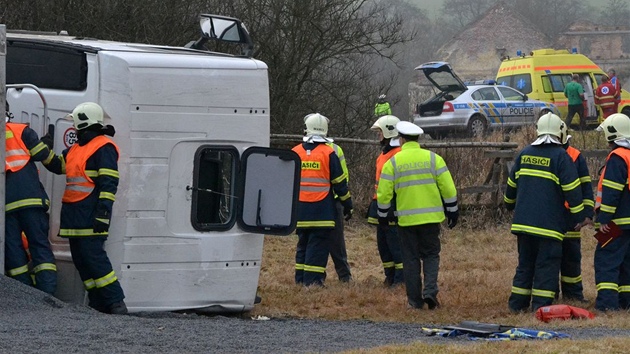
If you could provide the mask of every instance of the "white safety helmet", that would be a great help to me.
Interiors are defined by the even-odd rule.
[[[371,130],[378,131],[380,130],[382,133],[384,138],[388,139],[398,136],[398,132],[396,128],[396,124],[401,120],[393,115],[386,115],[377,119],[373,125],[372,124]]]
[[[616,113],[609,116],[598,126],[597,131],[603,131],[608,142],[613,142],[619,139],[630,139],[630,118],[622,113]]]
[[[305,129],[305,136],[317,136],[326,137],[328,132],[328,127],[329,119],[326,117],[318,113],[311,113],[304,117]]]
[[[536,126],[537,130],[537,135],[540,136],[548,134],[557,137],[562,143],[566,142],[567,130],[566,124],[556,115],[550,112],[540,117],[538,121]]]
[[[104,117],[104,113],[102,107],[96,103],[92,102],[86,102],[80,104],[75,108],[70,116],[72,117],[75,130],[82,130],[94,125],[98,124],[103,127]]]

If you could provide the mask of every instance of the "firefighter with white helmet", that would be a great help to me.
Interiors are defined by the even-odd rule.
[[[519,259],[508,304],[511,311],[518,312],[537,309],[551,304],[554,300],[558,285],[562,254],[562,241],[567,230],[567,224],[573,225],[572,229],[578,231],[582,225],[588,222],[588,215],[585,209],[578,174],[571,158],[562,146],[567,133],[567,126],[556,114],[548,113],[539,118],[537,125],[537,139],[519,153],[508,178],[504,201],[508,210],[515,210],[510,231],[517,237]],[[565,200],[570,212],[566,215]]]
[[[377,119],[370,129],[377,133],[381,146],[381,152],[376,159],[376,170],[375,177],[374,194],[368,210],[368,223],[377,225],[377,245],[385,276],[384,284],[387,286],[396,286],[404,283],[403,262],[401,250],[400,239],[396,227],[396,217],[394,216],[395,206],[395,200],[392,200],[392,207],[388,215],[388,219],[386,224],[379,225],[377,202],[377,193],[378,184],[383,166],[388,160],[401,150],[396,124],[400,121],[396,116],[390,115],[386,115]]]
[[[402,146],[400,151],[387,161],[383,166],[378,184],[377,193],[379,224],[387,225],[390,211],[393,207],[393,198],[396,197],[395,214],[398,220],[397,228],[401,243],[407,299],[409,307],[419,309],[426,303],[431,310],[439,307],[438,296],[438,276],[441,245],[439,237],[441,221],[448,220],[448,228],[455,227],[458,219],[457,191],[451,175],[443,158],[434,152],[421,148],[417,140],[423,132],[421,128],[410,122],[401,121],[396,124]],[[419,276],[422,270],[423,277]]]
[[[595,253],[594,261],[597,292],[595,308],[602,311],[611,310],[630,310],[630,178],[630,118],[623,113],[614,113],[604,120],[597,130],[603,131],[611,149],[599,179],[595,204],[596,216],[596,227],[608,237],[607,241],[598,243]]]
[[[565,234],[562,243],[562,255],[560,275],[560,291],[564,300],[572,300],[584,303],[589,302],[584,298],[583,291],[583,284],[581,272],[581,262],[582,258],[581,249],[581,232],[574,230],[570,215],[570,210],[565,202],[566,227],[568,230]],[[592,222],[594,200],[592,182],[586,160],[578,149],[570,145],[569,141],[571,137],[566,130],[566,125],[563,125],[561,134],[564,138],[562,142],[566,151],[571,158],[578,173],[585,211],[588,218],[588,222]],[[555,296],[559,298],[559,291]]]
[[[46,162],[53,153],[47,145],[38,137],[36,132],[25,124],[15,123],[10,122],[11,116],[7,102],[5,117],[6,121],[5,167],[5,271],[8,276],[25,284],[33,286],[49,294],[54,294],[57,284],[57,269],[48,237],[49,229],[49,223],[48,210],[50,202],[47,194],[39,179],[39,173],[34,161]],[[29,259],[25,250],[30,252],[33,269],[29,269]],[[27,250],[22,242],[25,234],[29,245]]]
[[[374,113],[375,117],[380,117],[386,115],[391,115],[392,111],[390,105],[386,100],[386,95],[384,94],[380,94],[382,95],[379,95],[377,103],[375,104]]]
[[[45,165],[53,173],[66,174],[66,187],[62,200],[59,237],[68,238],[73,261],[88,293],[89,305],[99,311],[112,314],[127,314],[127,309],[124,300],[124,294],[104,247],[108,235],[119,178],[118,166],[119,150],[116,144],[109,136],[113,136],[115,132],[112,126],[104,124],[104,112],[101,106],[93,102],[86,102],[78,105],[69,116],[77,132],[77,142],[62,152],[62,156],[56,156]]]
[[[332,258],[338,278],[342,282],[349,282],[352,278],[349,264],[347,260],[347,253],[344,234],[344,225],[343,206],[337,195],[333,193],[334,194],[336,211],[335,227],[332,234],[329,250],[331,258]],[[333,139],[327,137],[328,131],[328,118],[318,113],[312,113],[304,117],[305,125],[305,141],[311,138],[321,137],[328,141],[326,144],[331,147],[339,159],[343,171],[346,176],[346,183],[350,180],[344,152],[340,146],[333,142]]]
[[[328,144],[333,140],[326,137],[328,130],[328,118],[318,113],[305,116],[305,135],[301,144],[297,145],[293,149],[301,158],[301,174],[298,213],[297,232],[299,238],[296,250],[295,280],[297,284],[308,285],[323,285],[326,276],[325,272],[329,251],[331,234],[336,226],[336,218],[335,195],[343,207],[342,213],[348,221],[352,215],[352,201],[347,183],[347,176],[342,167],[339,157]]]

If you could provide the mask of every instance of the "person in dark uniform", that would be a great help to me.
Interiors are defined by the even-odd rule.
[[[34,161],[45,162],[52,153],[48,146],[39,139],[36,132],[25,124],[11,123],[9,119],[10,115],[7,103],[6,119],[5,170],[6,175],[5,188],[5,271],[8,276],[28,285],[33,285],[38,289],[52,295],[56,291],[57,281],[57,269],[48,237],[49,227],[48,209],[50,201],[39,179],[38,169]],[[29,272],[29,252],[31,257],[32,276]],[[26,237],[28,242],[23,242],[23,233]],[[28,250],[23,246],[28,243]]]
[[[101,312],[112,314],[124,314],[128,313],[124,298],[124,293],[104,248],[109,232],[113,206],[119,180],[118,164],[119,152],[118,147],[110,137],[115,133],[113,126],[103,124],[104,111],[97,103],[85,102],[77,106],[70,115],[77,131],[77,142],[44,165],[53,173],[66,174],[66,187],[62,200],[62,205],[59,236],[69,240],[72,258],[87,291],[90,306]]]
[[[347,185],[347,177],[344,173],[338,156],[331,147],[326,144],[331,141],[325,137],[328,125],[328,119],[323,115],[317,113],[308,115],[305,120],[306,132],[304,142],[292,148],[301,158],[301,174],[298,213],[297,232],[299,238],[296,251],[295,282],[306,286],[315,285],[323,285],[326,275],[326,267],[332,235],[334,229],[337,210],[335,206],[335,193],[343,207],[343,214],[348,221],[352,215],[352,201]]]
[[[555,114],[549,113],[542,116],[537,123],[537,139],[519,153],[508,178],[504,201],[508,210],[514,210],[511,231],[517,238],[519,256],[508,304],[510,310],[516,312],[526,311],[531,307],[534,311],[543,306],[551,305],[558,287],[562,253],[562,242],[567,229],[566,225],[570,222],[573,230],[578,231],[587,219],[577,171],[570,157],[562,146],[568,126]],[[568,204],[570,220],[566,221],[565,200]]]

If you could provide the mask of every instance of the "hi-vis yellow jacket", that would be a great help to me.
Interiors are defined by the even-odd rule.
[[[457,212],[457,191],[451,175],[442,157],[431,151],[420,148],[418,142],[411,141],[405,143],[400,151],[384,164],[378,186],[377,193],[378,208],[380,217],[385,217],[391,205],[392,197],[396,195],[396,210],[395,214],[398,218],[398,224],[403,227],[433,223],[439,223],[445,220],[445,209],[450,212]]]

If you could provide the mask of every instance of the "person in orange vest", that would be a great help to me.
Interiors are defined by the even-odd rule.
[[[609,81],[613,86],[615,89],[616,94],[615,97],[614,113],[618,112],[618,107],[621,101],[621,94],[622,90],[620,81],[616,75],[616,73],[615,69],[611,68],[610,68],[607,73],[608,77],[609,77]]]
[[[347,184],[347,178],[337,155],[331,147],[326,144],[332,141],[325,136],[328,129],[328,118],[318,113],[307,115],[305,122],[305,136],[302,143],[291,149],[298,154],[301,160],[301,175],[299,196],[297,230],[298,240],[296,251],[295,282],[304,286],[317,285],[323,285],[326,275],[326,266],[329,253],[329,248],[335,223],[337,210],[335,204],[334,193],[343,207],[343,214],[346,220],[351,219],[353,207],[351,197]]]
[[[400,120],[396,116],[390,115],[386,115],[377,119],[370,129],[378,133],[379,140],[383,149],[376,160],[375,189],[374,195],[368,210],[368,223],[377,226],[377,245],[385,275],[384,285],[389,286],[395,286],[400,284],[404,284],[403,263],[400,236],[398,235],[396,217],[394,216],[395,208],[395,200],[392,200],[392,206],[388,213],[388,220],[387,224],[379,225],[377,198],[377,192],[378,184],[383,166],[388,160],[401,150],[398,132],[395,126]]]
[[[87,291],[90,307],[102,312],[112,314],[124,314],[128,313],[124,298],[124,293],[105,250],[104,245],[107,239],[119,178],[118,166],[119,150],[116,144],[109,136],[114,136],[115,130],[111,125],[104,126],[104,111],[97,103],[87,102],[78,105],[70,115],[77,133],[77,142],[44,165],[53,173],[66,174],[66,186],[62,201],[59,237],[68,238],[72,258]]]
[[[573,224],[569,222],[571,218],[568,202],[565,202],[567,226],[566,227],[567,231],[564,236],[562,243],[562,254],[560,272],[560,290],[564,300],[575,300],[583,303],[588,302],[583,295],[583,288],[581,270],[581,232],[573,229]],[[579,150],[570,145],[571,135],[565,134],[564,137],[563,146],[571,158],[577,170],[580,185],[582,193],[582,201],[587,218],[586,223],[592,222],[594,202],[592,183],[586,160]],[[556,293],[557,298],[560,293]]]
[[[615,310],[630,310],[630,160],[630,118],[623,113],[615,113],[607,118],[596,130],[603,131],[611,149],[600,175],[595,202],[596,220],[595,226],[602,232],[611,235],[606,242],[599,242],[595,250],[594,258],[595,278],[597,293],[595,308],[600,311]],[[611,234],[617,228],[620,234]]]
[[[34,161],[46,161],[52,153],[47,145],[41,141],[34,130],[23,124],[9,122],[10,116],[7,103],[6,119],[5,170],[6,175],[5,198],[5,271],[8,276],[28,285],[34,286],[40,290],[52,295],[56,291],[57,281],[57,269],[48,237],[49,227],[48,209],[50,201],[39,179],[39,173]],[[22,238],[23,233],[27,236],[32,259],[32,277],[29,271],[29,260],[24,248]]]
[[[602,78],[602,82],[597,88],[595,92],[595,102],[600,108],[602,112],[603,119],[605,119],[612,114],[617,112],[617,105],[616,100],[617,92],[613,84],[609,82],[608,77],[604,75]]]

